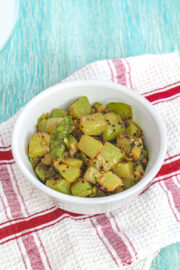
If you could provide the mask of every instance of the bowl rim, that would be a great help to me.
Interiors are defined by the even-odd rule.
[[[13,129],[11,142],[12,148],[12,152],[16,163],[23,174],[34,186],[48,195],[56,199],[61,201],[75,204],[94,205],[106,204],[123,199],[138,193],[138,190],[142,191],[146,185],[147,186],[160,169],[164,160],[167,148],[167,135],[165,125],[162,118],[159,113],[153,105],[148,101],[144,97],[138,93],[133,91],[125,86],[113,82],[89,80],[78,80],[74,81],[66,82],[61,82],[55,85],[44,90],[40,93],[31,99],[24,107],[21,112],[16,121]],[[108,196],[96,198],[90,198],[76,197],[71,195],[67,195],[51,189],[38,180],[39,179],[29,172],[20,156],[18,146],[18,142],[17,138],[19,138],[18,134],[21,126],[25,118],[26,113],[31,110],[31,106],[37,103],[43,98],[53,94],[63,89],[68,88],[76,87],[80,87],[84,86],[113,88],[114,89],[123,92],[143,104],[151,115],[156,124],[159,129],[159,133],[161,138],[159,153],[151,169],[137,184],[130,188],[120,193]]]

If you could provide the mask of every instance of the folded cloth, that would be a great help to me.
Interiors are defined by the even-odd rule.
[[[42,269],[65,270],[85,270],[148,269],[152,259],[161,248],[180,240],[180,117],[180,62],[177,54],[167,54],[163,55],[148,55],[112,60],[99,61],[85,66],[68,77],[65,81],[81,79],[86,80],[99,80],[112,81],[124,85],[141,94],[153,104],[162,116],[166,125],[168,137],[168,149],[165,161],[157,175],[136,200],[126,206],[112,212],[95,216],[79,215],[66,212],[51,205],[44,198],[22,175],[14,161],[11,150],[11,134],[17,115],[0,125],[0,246],[1,269]]]

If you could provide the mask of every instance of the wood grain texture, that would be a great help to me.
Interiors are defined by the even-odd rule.
[[[117,0],[75,0],[27,0],[20,3],[19,17],[16,26],[10,39],[5,48],[0,53],[0,122],[7,120],[14,114],[34,96],[46,88],[56,83],[83,65],[97,60],[117,58],[143,54],[148,53],[162,53],[175,51],[180,52],[179,34],[180,18],[180,0],[166,1],[160,0],[142,1],[126,0],[121,1]],[[161,250],[160,254],[155,258],[151,266],[151,270],[159,269],[178,270],[180,263],[180,244],[175,244]]]

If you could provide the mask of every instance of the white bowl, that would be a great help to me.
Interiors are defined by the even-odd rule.
[[[163,162],[165,156],[167,144],[167,139],[165,127],[162,119],[159,114],[155,109],[145,98],[123,86],[113,83],[101,81],[77,81],[58,84],[44,91],[32,99],[24,108],[15,124],[12,137],[12,149],[15,160],[20,169],[28,181],[45,194],[49,202],[65,210],[76,213],[89,214],[96,214],[106,212],[117,209],[124,205],[126,205],[131,201],[137,197],[150,182],[159,170]],[[116,102],[120,101],[132,105],[134,119],[142,128],[145,139],[145,143],[149,152],[149,161],[143,178],[134,186],[129,189],[118,194],[106,197],[96,198],[82,198],[63,194],[49,188],[40,182],[37,178],[32,168],[27,155],[27,149],[30,136],[35,132],[35,128],[38,117],[47,112],[48,112],[57,107],[67,109],[74,100],[81,96],[87,96],[92,104],[97,101],[105,104],[109,102]]]

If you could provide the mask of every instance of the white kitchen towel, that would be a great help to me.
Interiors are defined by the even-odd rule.
[[[168,139],[168,149],[165,161],[157,175],[136,200],[127,205],[113,212],[95,216],[79,215],[66,212],[51,205],[45,200],[41,193],[30,184],[20,172],[13,158],[11,150],[11,134],[17,115],[0,125],[0,254],[1,270],[24,269],[81,270],[106,270],[129,269],[144,270],[149,268],[152,259],[161,248],[180,240],[180,64],[179,57],[175,54],[166,54],[162,55],[148,55],[112,60],[98,61],[83,67],[64,80],[99,80],[112,81],[124,85],[141,94],[155,106],[163,118],[167,129]]]

